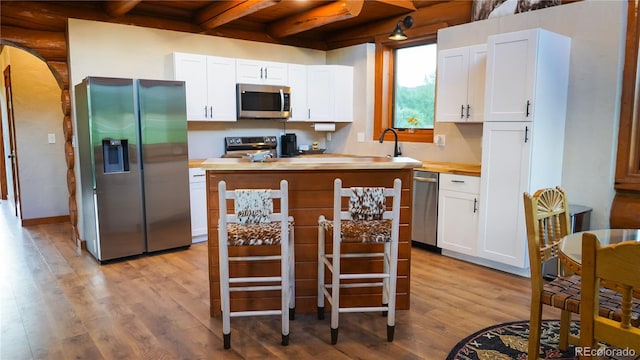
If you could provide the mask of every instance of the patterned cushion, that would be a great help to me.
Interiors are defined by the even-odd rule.
[[[383,187],[352,187],[351,190],[352,191],[349,203],[349,211],[353,220],[380,220],[386,208],[385,202],[384,189]]]
[[[234,209],[239,224],[248,224],[267,223],[271,221],[270,217],[273,212],[273,201],[270,195],[271,190],[265,189],[238,189],[234,191],[235,195]]]
[[[391,220],[346,220],[341,222],[341,236],[342,242],[382,243],[391,241]],[[319,223],[328,232],[332,231],[333,227],[333,221],[329,220],[324,220]]]
[[[549,283],[545,284],[543,288],[542,303],[574,313],[579,314],[580,310],[580,295],[581,277],[578,275],[573,275],[569,277],[558,277]],[[605,288],[601,288],[599,296],[600,304],[600,308],[599,312],[600,316],[606,317],[618,321],[622,318],[620,309],[622,300],[622,296],[618,292]],[[635,298],[632,307],[632,317],[631,322],[633,326],[640,327],[640,302]]]
[[[243,246],[247,245],[251,246],[260,245],[278,245],[281,241],[281,237],[280,222],[271,222],[267,223],[244,224],[232,223],[227,224],[228,240],[228,246]],[[293,225],[293,221],[288,221],[288,231],[290,232]]]

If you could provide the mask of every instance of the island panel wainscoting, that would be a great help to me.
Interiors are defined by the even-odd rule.
[[[397,295],[397,309],[409,309],[410,296],[411,213],[412,209],[412,170],[422,164],[418,161],[408,158],[368,158],[374,161],[365,159],[321,163],[314,161],[307,163],[303,159],[265,163],[251,163],[238,159],[211,159],[203,162],[200,166],[207,170],[208,242],[210,301],[210,316],[221,316],[220,303],[217,220],[219,215],[217,185],[219,181],[224,180],[229,190],[244,188],[277,188],[280,180],[285,179],[289,182],[289,213],[295,220],[295,250],[296,312],[313,313],[317,308],[317,243],[318,217],[323,214],[328,218],[333,218],[333,184],[335,178],[341,178],[345,187],[356,186],[378,186],[391,187],[395,178],[402,179]],[[233,311],[252,310],[280,307],[280,291],[231,292],[231,307]],[[380,287],[341,289],[341,304],[348,306],[380,306]],[[279,261],[261,263],[237,261],[230,264],[229,272],[235,276],[277,276],[279,272]],[[382,272],[382,258],[343,261],[345,271],[352,270]],[[229,247],[229,256],[265,255],[278,253],[277,246]],[[351,244],[343,244],[343,252],[377,251],[381,250],[382,244]],[[326,252],[331,252],[331,240],[327,239]],[[277,201],[274,205],[277,211],[280,205]]]

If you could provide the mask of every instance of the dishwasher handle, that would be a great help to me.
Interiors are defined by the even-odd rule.
[[[417,177],[413,177],[414,180],[418,182],[436,183],[438,182],[437,178],[431,178]]]

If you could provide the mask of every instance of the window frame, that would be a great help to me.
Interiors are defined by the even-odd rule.
[[[422,35],[413,36],[409,39],[402,41],[389,40],[386,35],[377,37],[376,39],[375,60],[375,87],[374,110],[374,140],[379,139],[383,130],[392,126],[393,120],[394,96],[394,78],[395,74],[394,63],[394,51],[401,48],[437,43],[437,33],[430,33]],[[434,129],[405,129],[398,131],[398,141],[432,143],[434,133]],[[392,134],[386,133],[385,140],[392,140]]]

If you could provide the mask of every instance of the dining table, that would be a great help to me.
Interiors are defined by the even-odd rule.
[[[605,246],[628,241],[640,241],[640,229],[597,229],[572,233],[567,235],[561,239],[559,247],[559,257],[565,266],[575,273],[580,273],[582,257],[582,238],[584,233],[591,233],[596,235],[599,241],[601,246]]]

